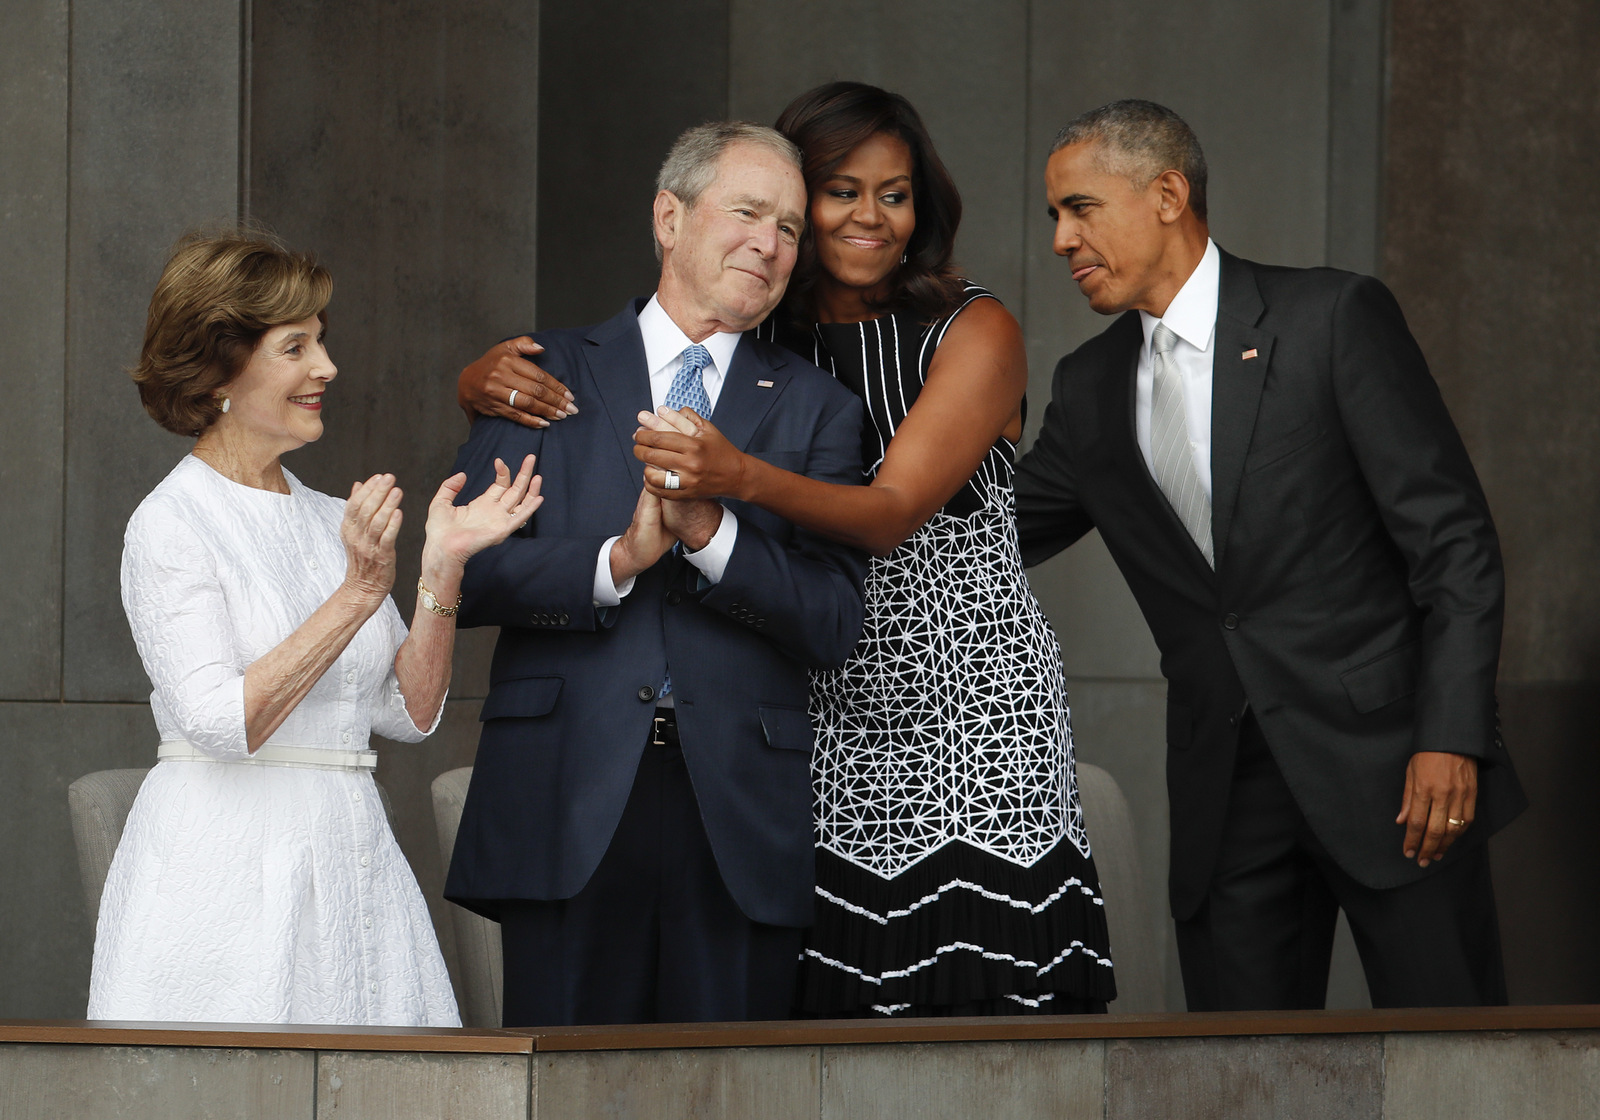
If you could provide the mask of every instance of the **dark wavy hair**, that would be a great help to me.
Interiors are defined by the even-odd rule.
[[[907,144],[913,161],[912,192],[916,225],[906,250],[907,260],[893,275],[894,290],[881,310],[908,311],[924,321],[934,321],[957,308],[963,288],[951,258],[962,212],[961,194],[936,151],[920,115],[904,96],[858,82],[838,81],[816,87],[791,101],[774,125],[801,149],[807,193],[816,191],[854,148],[877,133],[892,135]],[[813,236],[805,237],[782,307],[795,322],[812,322],[811,294],[821,271]]]

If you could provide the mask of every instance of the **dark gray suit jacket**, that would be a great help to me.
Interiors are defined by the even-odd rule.
[[[670,665],[683,752],[718,868],[735,901],[751,920],[791,928],[811,921],[814,874],[807,669],[841,665],[862,628],[865,557],[753,507],[730,501],[740,524],[722,581],[705,587],[697,569],[672,552],[643,574],[620,606],[602,612],[593,606],[593,573],[604,540],[628,527],[642,483],[642,465],[633,455],[636,416],[652,402],[637,314],[642,300],[595,327],[540,332],[541,364],[567,384],[583,405],[580,413],[539,431],[480,416],[455,465],[469,475],[463,495],[479,494],[492,478],[495,456],[514,466],[536,453],[546,500],[526,529],[468,563],[463,587],[462,626],[500,625],[475,768],[446,885],[446,897],[494,918],[499,899],[568,899],[584,886],[598,865],[622,815],[655,710],[655,693]],[[727,372],[712,419],[734,445],[785,469],[837,483],[859,484],[862,403],[832,377],[780,347],[745,334]]]
[[[1168,686],[1167,730],[1172,849],[1170,892],[1174,916],[1189,917],[1202,903],[1218,851],[1241,716],[1247,701],[1313,831],[1343,869],[1370,888],[1395,887],[1429,874],[1401,856],[1404,827],[1396,824],[1408,759],[1416,751],[1453,751],[1481,759],[1478,821],[1457,846],[1477,844],[1520,812],[1526,801],[1499,735],[1494,693],[1503,611],[1503,579],[1497,536],[1474,469],[1398,305],[1380,281],[1337,270],[1264,267],[1223,253],[1214,352],[1212,443],[1214,573],[1159,490],[1137,446],[1134,414],[1135,368],[1143,338],[1137,311],[1128,313],[1060,362],[1039,440],[1019,465],[1016,494],[1023,558],[1034,565],[1097,528],[1129,584],[1157,641]]]

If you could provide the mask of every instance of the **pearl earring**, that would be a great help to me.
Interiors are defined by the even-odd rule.
[[[221,412],[226,413],[230,410],[231,404],[231,400],[223,396],[221,406]]]

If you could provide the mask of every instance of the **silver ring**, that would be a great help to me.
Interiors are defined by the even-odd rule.
[[[508,403],[510,407],[515,408],[515,401],[518,394],[518,390],[512,389],[509,396]]]
[[[680,478],[676,471],[670,470],[665,470],[665,479],[663,485],[663,489],[672,490],[680,489]]]

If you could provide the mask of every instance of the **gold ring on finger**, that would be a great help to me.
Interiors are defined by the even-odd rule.
[[[1447,824],[1453,828],[1463,828],[1467,823],[1464,819],[1452,818],[1447,818]]]

